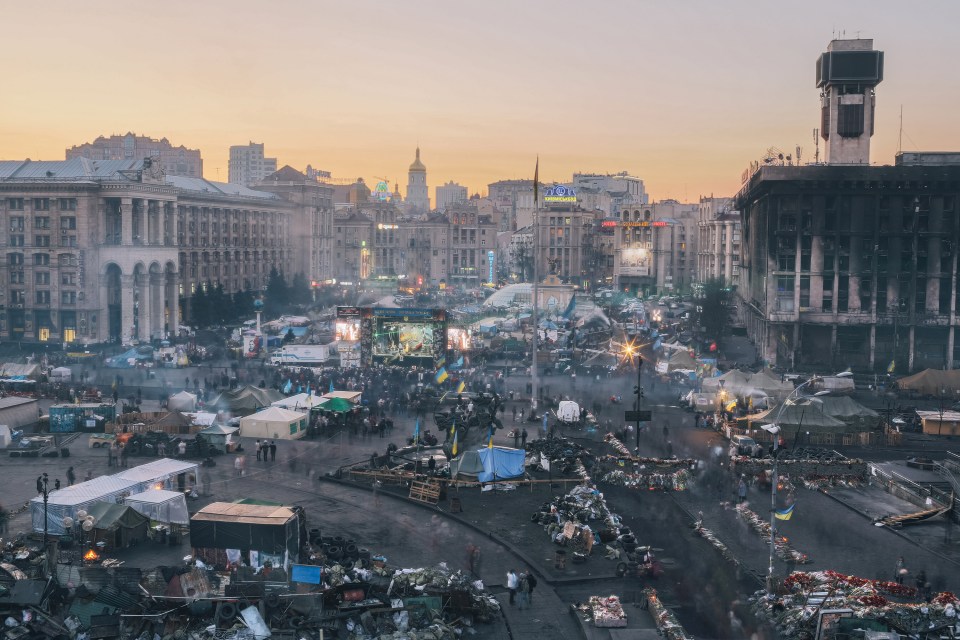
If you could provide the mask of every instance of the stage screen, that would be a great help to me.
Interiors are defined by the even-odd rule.
[[[378,318],[377,325],[374,329],[373,350],[374,357],[387,356],[420,357],[433,358],[434,323],[392,321]]]
[[[360,337],[360,317],[355,318],[343,318],[336,321],[335,339],[338,341],[359,341]]]
[[[455,327],[449,327],[447,335],[448,348],[461,351],[468,351],[472,349],[472,332],[469,328]]]

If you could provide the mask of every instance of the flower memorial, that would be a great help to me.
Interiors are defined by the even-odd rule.
[[[774,542],[774,546],[777,556],[786,561],[798,564],[806,564],[811,562],[807,555],[793,549],[789,544],[786,538],[782,536],[776,536]],[[770,524],[761,518],[744,504],[736,505],[736,512],[762,537],[766,539],[770,538],[771,531]]]
[[[644,592],[646,596],[649,610],[655,621],[657,628],[661,635],[669,640],[691,640],[691,638],[679,623],[673,613],[666,608],[660,600],[655,589],[651,588],[647,588]]]

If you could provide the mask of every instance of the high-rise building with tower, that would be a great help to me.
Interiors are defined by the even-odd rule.
[[[826,52],[819,57],[816,68],[816,86],[821,89],[821,125],[820,134],[826,142],[825,158],[826,164],[870,164],[870,139],[874,131],[875,100],[875,88],[883,79],[883,52],[873,50],[873,39],[831,40]]]
[[[410,213],[423,213],[430,210],[430,202],[426,178],[426,168],[420,158],[420,150],[417,146],[415,161],[409,166],[408,175],[407,195],[406,199],[407,209]]]

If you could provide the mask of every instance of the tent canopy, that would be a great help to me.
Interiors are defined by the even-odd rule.
[[[281,393],[275,390],[256,387],[248,385],[232,391],[227,391],[220,394],[211,402],[210,406],[236,413],[241,412],[249,413],[268,406],[284,397]]]
[[[947,370],[927,369],[914,375],[900,379],[896,383],[901,390],[912,391],[922,395],[937,396],[943,389],[949,397],[953,397],[960,389],[960,370]]]
[[[185,495],[181,492],[154,489],[132,495],[124,499],[124,503],[151,520],[159,522],[185,525],[189,524],[189,515]]]
[[[273,554],[282,554],[286,551],[292,561],[297,562],[300,547],[299,530],[299,519],[295,511],[287,507],[217,502],[205,507],[191,517],[191,545],[196,548],[233,549],[248,549]]]
[[[301,411],[318,407],[325,401],[322,397],[315,394],[300,393],[272,403],[272,406],[280,407],[285,409]]]
[[[476,477],[483,472],[484,468],[478,451],[474,450],[469,450],[463,452],[460,456],[451,460],[450,464],[452,477],[463,476],[467,476]]]
[[[685,350],[683,351],[676,351],[669,356],[667,363],[668,371],[673,371],[679,369],[695,369],[696,363],[693,357]]]
[[[308,419],[305,413],[271,406],[259,412],[240,418],[240,435],[244,437],[253,437],[283,439],[294,439],[302,437],[306,433]]]
[[[348,401],[354,404],[359,404],[361,400],[361,392],[349,391],[339,391],[335,390],[327,393],[322,396],[322,398],[327,399],[340,398]]]
[[[324,411],[329,411],[339,413],[344,413],[352,410],[356,408],[356,406],[347,400],[339,397],[334,397],[324,402],[319,408]]]
[[[478,449],[478,454],[484,470],[478,474],[478,481],[485,482],[522,477],[524,473],[525,455],[525,450],[500,447]]]
[[[178,411],[191,412],[196,410],[197,400],[197,395],[184,391],[182,391],[169,397],[167,405],[168,409]]]
[[[167,458],[163,458],[125,470],[111,477],[129,480],[144,485],[152,485],[159,482],[163,483],[181,474],[190,473],[196,474],[199,467],[199,463]]]
[[[784,436],[793,436],[800,430],[815,433],[840,433],[850,431],[846,424],[824,413],[821,407],[821,403],[812,401],[800,404],[780,404],[773,408],[758,414],[749,415],[742,419],[748,422],[752,427],[756,428],[762,425],[776,422],[780,427]]]
[[[841,421],[850,426],[872,429],[878,426],[880,422],[880,414],[862,405],[850,397],[845,395],[835,396],[829,395],[820,397],[822,411],[827,415]]]
[[[142,514],[126,505],[114,503],[96,502],[87,507],[87,513],[94,516],[94,528],[108,530],[121,527],[128,528],[134,528],[148,522],[148,518]]]

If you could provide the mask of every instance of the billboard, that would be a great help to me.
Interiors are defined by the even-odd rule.
[[[359,308],[355,307],[338,307],[335,325],[335,340],[339,342],[357,342],[360,340],[361,328],[361,312]]]
[[[445,354],[447,342],[446,311],[441,309],[366,307],[362,308],[340,307],[337,316],[338,336],[342,330],[345,335],[359,334],[359,364],[381,363],[395,365],[414,365],[432,368],[439,358]]]
[[[651,275],[650,252],[648,249],[641,247],[626,247],[621,250],[619,273],[622,276],[646,277]]]

